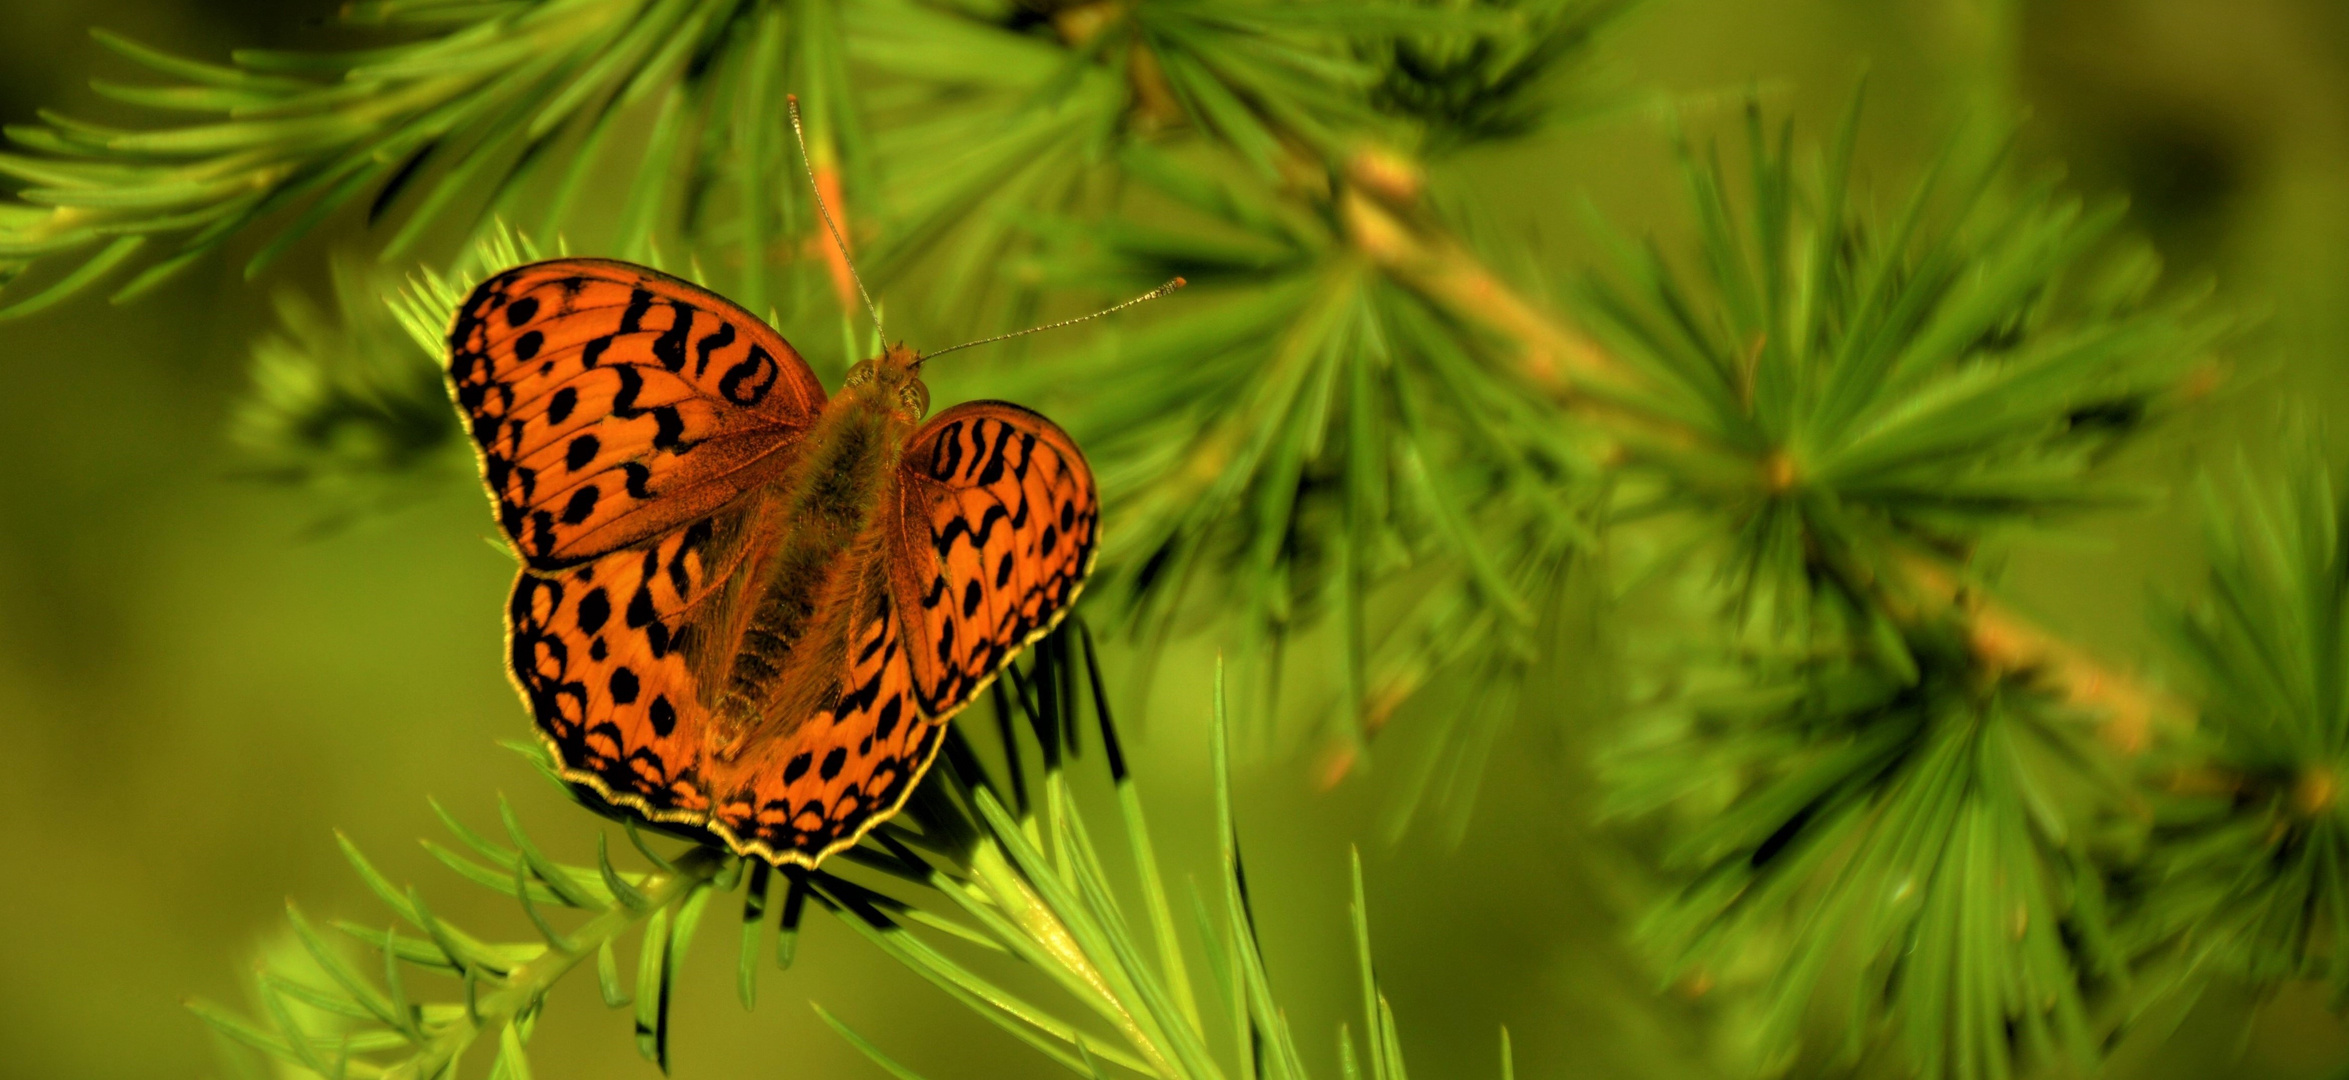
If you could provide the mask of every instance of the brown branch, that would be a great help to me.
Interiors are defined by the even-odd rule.
[[[1560,397],[1575,396],[1586,382],[1620,385],[1629,382],[1628,372],[1594,340],[1576,329],[1555,321],[1518,295],[1455,240],[1409,220],[1408,210],[1394,205],[1395,196],[1417,197],[1417,182],[1396,174],[1396,161],[1382,154],[1363,154],[1350,166],[1354,181],[1338,193],[1340,214],[1356,249],[1436,303],[1518,342],[1524,347],[1523,372],[1532,382]]]
[[[1450,313],[1480,325],[1520,345],[1522,375],[1567,408],[1596,421],[1606,432],[1602,460],[1617,460],[1659,443],[1681,450],[1707,442],[1698,433],[1625,403],[1636,398],[1639,377],[1593,338],[1518,294],[1463,246],[1416,210],[1419,188],[1415,169],[1384,151],[1366,151],[1348,163],[1349,183],[1336,198],[1353,247],[1401,282]],[[2104,714],[2101,736],[2118,751],[2133,755],[2145,749],[2157,724],[2191,725],[2191,707],[2106,664],[1974,588],[1933,561],[1913,556],[1897,559],[1898,586],[1921,605],[1912,618],[1954,617],[1963,622],[1976,657],[1994,672],[2035,673],[2066,702]]]
[[[1913,555],[1896,560],[1906,586],[1941,611],[1955,612],[1963,618],[1974,655],[1992,673],[2034,673],[2070,705],[2103,714],[2100,736],[2115,749],[2131,756],[2146,749],[2156,728],[2190,725],[2193,713],[2189,705],[2097,660],[2086,651],[1998,603],[1933,560]]]
[[[1553,318],[1498,277],[1467,248],[1413,211],[1418,192],[1417,174],[1389,155],[1365,152],[1349,164],[1349,180],[1333,195],[1350,243],[1371,262],[1446,311],[1520,344],[1519,371],[1532,386],[1563,406],[1604,423],[1609,438],[1592,450],[1599,461],[1620,461],[1633,451],[1677,455],[1716,449],[1701,432],[1639,405],[1639,378],[1587,333]]]

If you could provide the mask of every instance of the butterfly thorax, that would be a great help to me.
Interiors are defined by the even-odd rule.
[[[839,680],[853,628],[870,622],[889,601],[886,563],[882,555],[896,497],[896,471],[906,442],[920,421],[927,400],[911,351],[899,347],[852,370],[840,393],[827,402],[791,467],[764,489],[751,523],[749,570],[725,599],[716,652],[701,661],[718,698],[712,702],[711,750],[730,762],[748,748],[774,743],[835,704],[842,691]]]

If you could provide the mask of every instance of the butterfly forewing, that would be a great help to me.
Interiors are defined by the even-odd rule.
[[[948,409],[924,425],[908,445],[901,468],[901,496],[892,571],[899,605],[915,632],[912,659],[917,698],[926,713],[945,716],[969,700],[1023,645],[1055,626],[1090,571],[1095,551],[1099,504],[1091,473],[1073,440],[1047,418],[1004,402],[973,402]]]
[[[821,384],[794,350],[762,322],[715,294],[639,266],[593,259],[563,259],[521,266],[483,281],[459,307],[448,336],[450,384],[481,457],[501,526],[531,568],[562,568],[658,536],[711,514],[784,469],[797,435],[811,425],[826,400]]]

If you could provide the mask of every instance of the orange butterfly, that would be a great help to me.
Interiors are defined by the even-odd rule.
[[[507,609],[510,671],[567,778],[654,821],[704,826],[738,853],[812,868],[898,811],[939,750],[943,726],[1026,645],[1054,628],[1077,596],[1096,555],[1098,497],[1086,462],[1071,438],[1042,415],[996,400],[961,404],[928,420],[921,356],[900,344],[854,367],[834,398],[779,333],[717,294],[645,267],[601,259],[560,259],[512,268],[481,283],[458,308],[447,338],[451,389],[470,429],[502,529],[522,563]]]

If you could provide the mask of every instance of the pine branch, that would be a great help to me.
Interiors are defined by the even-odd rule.
[[[2349,648],[2349,529],[2344,529],[2341,492],[2312,424],[2287,422],[2277,445],[2294,471],[2256,470],[2240,458],[2224,481],[2207,477],[2202,487],[2210,567],[2206,596],[2196,603],[2170,601],[2161,613],[2169,644],[2189,677],[2201,727],[2154,763],[2156,817],[2145,861],[2123,880],[2133,893],[2135,943],[2177,955],[2188,973],[2216,972],[2266,990],[2296,978],[2322,981],[2338,1007],[2349,995],[2349,832],[2345,832],[2340,785],[2349,765],[2349,682],[2342,677]]]
[[[1767,1060],[1794,1060],[1800,1052],[1848,1065],[1891,1045],[1909,1070],[1926,1077],[1964,1078],[2092,1069],[2112,1023],[2109,1011],[2130,980],[2134,954],[2122,946],[2088,838],[2123,795],[2120,776],[2100,765],[2083,719],[2020,678],[1985,680],[1959,638],[1911,640],[1920,671],[1911,685],[1845,658],[1744,666],[1724,674],[1719,689],[1685,695],[1643,719],[1608,765],[1617,813],[1672,813],[1678,827],[1665,859],[1683,883],[1640,927],[1679,984],[1701,994],[1723,985],[1750,993],[1763,1015],[1759,1035]],[[1820,1012],[1842,1019],[1815,1040],[1807,1029]]]
[[[768,306],[772,237],[792,233],[796,197],[778,103],[787,80],[808,98],[827,165],[856,144],[836,30],[813,3],[786,42],[782,8],[739,0],[577,0],[484,4],[455,0],[390,0],[347,7],[349,21],[424,30],[421,39],[344,55],[243,50],[227,66],[174,57],[100,31],[99,41],[168,82],[159,86],[94,82],[99,92],[133,105],[205,118],[150,130],[121,130],[45,113],[44,124],[11,127],[7,137],[30,153],[0,155],[0,172],[26,185],[0,211],[0,286],[38,268],[61,268],[47,284],[0,307],[0,319],[31,314],[79,293],[169,244],[171,250],[113,291],[117,303],[140,296],[246,232],[271,236],[244,264],[247,278],[259,274],[301,238],[372,190],[366,220],[405,217],[381,253],[395,259],[419,248],[435,225],[452,220],[468,233],[497,212],[526,214],[535,231],[609,243],[623,257],[657,262],[658,236],[666,231],[728,253],[741,274],[734,295],[759,310]],[[613,132],[651,112],[644,153],[616,172],[627,179],[626,209],[618,216],[580,217],[575,199],[589,178],[614,163]]]
[[[1596,424],[1604,441],[1590,452],[1601,461],[1625,461],[1645,450],[1684,454],[1698,445],[1700,437],[1687,428],[1622,403],[1636,380],[1597,343],[1570,323],[1517,294],[1468,249],[1430,224],[1411,225],[1389,203],[1354,189],[1344,199],[1353,241],[1362,251],[1432,301],[1518,344],[1522,374],[1572,413]],[[1969,626],[1977,655],[1992,670],[2040,672],[2064,699],[2107,715],[2106,739],[2130,752],[2143,750],[2158,717],[2191,727],[2184,705],[2055,636],[1999,602],[1989,591],[1969,586],[1936,555],[1910,551],[1892,564],[1903,579],[1894,588],[1918,602],[1906,614],[1913,623],[1951,617]],[[2190,396],[2207,392],[2207,385],[2185,388]],[[1364,166],[1356,172],[1387,171]]]
[[[1691,146],[1682,155],[1700,238],[1686,274],[1662,252],[1625,250],[1621,283],[1593,281],[1582,300],[1617,364],[1568,391],[1567,404],[1617,440],[1625,473],[1652,478],[1651,513],[1683,515],[1722,558],[1726,622],[1742,629],[1725,700],[1696,695],[1638,726],[1612,769],[1620,811],[1688,813],[1669,859],[1684,883],[1646,929],[1678,976],[1710,984],[1741,957],[1766,956],[1764,1046],[1792,1056],[1815,1006],[1848,1017],[1831,1052],[1845,1063],[1877,1050],[1879,1029],[1910,1067],[1929,1077],[2000,1077],[2044,1063],[2093,1068],[2113,1001],[2138,957],[2117,941],[2090,832],[2132,803],[2107,755],[2142,751],[2159,698],[2100,668],[2083,651],[1995,606],[1962,568],[1982,546],[2025,527],[2129,500],[2096,466],[2192,388],[2211,325],[2150,294],[2145,264],[2087,259],[2110,218],[2053,199],[2044,186],[1999,184],[1999,163],[1943,163],[1883,222],[1849,186],[1853,118],[1814,177],[1796,172],[1788,129],[1769,132],[1749,109],[1743,177]],[[2080,706],[2097,708],[2108,750],[2085,743]]]
[[[1938,559],[1920,554],[1901,559],[1898,565],[1912,593],[1925,599],[1915,619],[1922,621],[1946,610],[1965,628],[1974,658],[1988,674],[2029,676],[2041,682],[2056,699],[2101,719],[2099,733],[2106,744],[2127,755],[2142,754],[2156,745],[2156,734],[2176,738],[2193,728],[2199,711],[2172,693],[2104,663],[2084,649],[2039,626],[1998,602],[1991,591],[1970,585]]]
[[[1593,411],[1603,407],[1603,394],[1594,388],[1626,385],[1633,377],[1595,340],[1519,294],[1438,222],[1423,205],[1424,181],[1416,165],[1387,151],[1362,151],[1347,163],[1348,184],[1336,200],[1350,243],[1367,258],[1444,309],[1463,315],[1520,346],[1519,369],[1526,380],[1563,404]],[[1621,422],[1638,424],[1637,413]]]
[[[1351,243],[1432,302],[1515,343],[1523,377],[1596,430],[1593,457],[1609,462],[1669,461],[1722,448],[1682,419],[1649,406],[1659,393],[1578,326],[1519,295],[1415,204],[1396,197],[1415,194],[1414,187],[1390,182],[1358,186],[1343,195]],[[2106,739],[2131,753],[2143,749],[2157,716],[2191,726],[2185,706],[2036,626],[1955,569],[1934,545],[1913,544],[1896,551],[1880,565],[1890,579],[1884,586],[1904,624],[1915,626],[1951,619],[1966,627],[1979,660],[1991,670],[2037,672],[2065,699],[2107,715]],[[2155,393],[2191,402],[2214,386],[2213,369],[2200,368],[2178,374]],[[1395,165],[1357,164],[1352,172],[1379,178],[1397,173]],[[1750,474],[1769,484],[1775,459],[1763,458]],[[2209,332],[2196,331],[2172,352],[2187,352]]]
[[[285,974],[264,974],[263,993],[268,1026],[257,1025],[208,1002],[191,1002],[189,1007],[226,1037],[294,1068],[321,1076],[426,1077],[454,1074],[461,1057],[477,1043],[494,1044],[497,1076],[526,1076],[528,1034],[552,986],[593,955],[611,987],[614,944],[625,934],[643,926],[642,969],[638,983],[640,1041],[656,1061],[665,1061],[667,1002],[681,952],[710,893],[731,888],[740,867],[708,851],[692,851],[650,872],[615,872],[607,859],[596,869],[557,865],[538,853],[506,811],[516,850],[497,846],[457,826],[460,838],[502,870],[427,843],[435,855],[473,881],[514,898],[542,934],[542,942],[489,944],[435,917],[415,888],[396,888],[345,837],[342,848],[364,880],[421,938],[344,922],[338,928],[382,955],[382,983],[351,964],[341,949],[289,903],[288,918],[314,967],[328,976],[323,985]],[[410,969],[458,979],[463,997],[452,1003],[417,1003],[409,996]],[[330,1041],[307,1033],[283,1004],[288,996],[348,1020]],[[588,911],[592,917],[567,931],[557,931],[537,909],[542,904]]]

